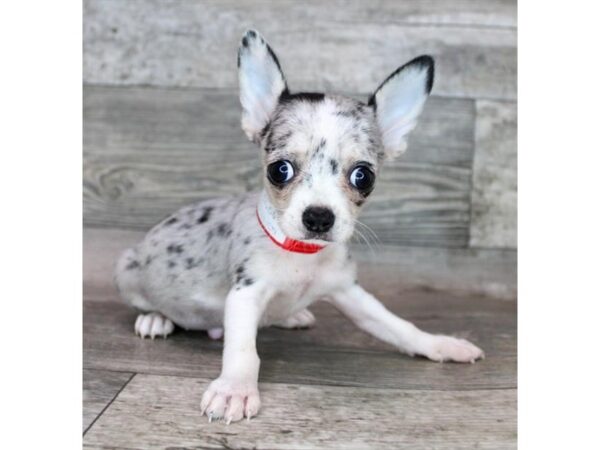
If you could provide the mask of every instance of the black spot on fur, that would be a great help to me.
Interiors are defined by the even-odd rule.
[[[304,177],[304,182],[309,188],[312,187],[313,183],[313,177],[311,173],[307,173]]]
[[[355,205],[360,207],[361,206],[363,205],[365,201],[364,199],[362,199],[354,201]],[[367,195],[368,197],[368,194]]]
[[[179,221],[178,220],[176,217],[172,217],[166,221],[165,224],[167,226],[171,225]]]
[[[173,261],[171,260],[170,259],[167,263],[168,268],[174,268],[176,265],[177,264]]]
[[[259,134],[259,136],[261,140],[265,138],[270,130],[271,128],[271,122],[268,122],[263,128]]]
[[[133,260],[129,262],[126,267],[126,270],[130,270],[135,269],[140,267],[140,265],[139,261],[135,260]]]
[[[242,264],[236,268],[234,277],[235,279],[235,284],[242,284],[246,286],[248,286],[253,283],[252,279],[246,275],[245,270],[245,266]]]
[[[339,169],[337,161],[330,159],[330,163],[332,175],[336,175],[338,173]]]
[[[336,115],[342,117],[352,118],[356,120],[359,120],[362,113],[357,109],[353,109],[349,110],[345,110],[336,112]]]
[[[265,147],[265,151],[268,153],[274,152],[272,151],[285,147],[287,143],[292,135],[292,132],[290,131],[276,137],[272,131],[268,135],[266,140]]]
[[[205,207],[202,214],[197,220],[197,224],[201,224],[204,223],[209,220],[211,214],[214,208],[215,207],[210,206],[209,207]]]
[[[289,103],[295,101],[304,101],[314,103],[320,102],[324,100],[325,94],[321,93],[311,92],[301,92],[293,94],[290,94],[289,91],[284,91],[281,95],[279,99],[279,103]]]
[[[326,145],[327,142],[325,138],[322,138],[318,145],[317,146],[314,150],[312,156],[312,158],[314,158],[322,160],[324,156],[323,152],[322,151]]]
[[[228,237],[231,235],[232,231],[231,227],[229,224],[225,223],[220,223],[217,228],[216,230],[218,235],[224,237]]]
[[[147,266],[151,264],[154,258],[153,256],[148,255],[146,258],[144,265]]]
[[[184,249],[183,245],[179,244],[178,245],[174,244],[170,244],[167,248],[167,252],[171,254],[173,253],[180,254],[182,253]]]
[[[269,136],[267,139],[265,146],[265,151],[266,153],[270,153],[274,151],[276,148],[276,147],[271,138],[271,137],[270,133]]]
[[[248,245],[251,241],[252,240],[248,237],[244,239],[243,243],[244,245]]]
[[[275,138],[275,143],[277,147],[284,147],[287,143],[292,135],[292,130],[287,132]]]
[[[248,277],[238,277],[235,282],[236,288],[236,290],[238,290],[243,286],[249,286],[253,284],[254,282],[253,278]]]
[[[193,259],[195,258],[188,257],[190,258],[186,258],[185,263],[185,269],[189,270],[199,266],[204,260],[201,258],[197,260]]]

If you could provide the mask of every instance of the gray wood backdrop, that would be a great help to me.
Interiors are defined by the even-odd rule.
[[[362,219],[385,245],[466,249],[497,249],[502,252],[517,248],[517,106],[517,55],[516,0],[331,1],[129,0],[84,0],[83,82],[84,225],[97,227],[145,229],[179,206],[202,198],[259,189],[259,151],[245,139],[239,124],[240,109],[237,97],[236,49],[243,31],[251,26],[263,32],[278,54],[292,90],[322,90],[347,93],[364,99],[395,67],[424,52],[436,57],[436,83],[420,124],[411,137],[406,155],[386,168]]]

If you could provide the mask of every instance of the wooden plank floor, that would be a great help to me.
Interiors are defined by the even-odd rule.
[[[333,448],[364,449],[368,448],[453,449],[473,448],[496,449],[516,448],[517,337],[516,332],[516,302],[426,290],[409,290],[394,283],[386,267],[371,266],[368,271],[370,288],[390,309],[429,331],[453,334],[471,339],[486,351],[486,360],[473,365],[441,364],[402,355],[360,331],[329,305],[319,304],[312,308],[317,318],[317,326],[309,330],[264,329],[259,333],[258,348],[262,360],[260,381],[263,408],[257,419],[227,426],[221,423],[208,424],[199,414],[199,402],[205,385],[219,373],[222,343],[209,340],[204,333],[179,330],[167,340],[141,340],[132,333],[135,312],[118,301],[111,286],[85,290],[84,315],[84,447],[89,448],[234,448],[303,449]]]
[[[517,448],[516,192],[517,6],[516,0],[399,2],[391,0],[362,1],[189,0],[84,0],[83,76],[84,224],[97,228],[84,230],[83,425],[84,448],[155,449],[498,449]],[[278,54],[292,90],[343,92],[363,98],[401,63],[423,52],[436,58],[436,81],[432,95],[404,157],[387,165],[362,219],[376,232],[381,245],[359,247],[359,281],[394,312],[429,331],[468,338],[486,350],[486,359],[474,365],[440,364],[403,355],[359,330],[327,304],[314,305],[317,327],[307,330],[264,329],[259,334],[261,413],[249,423],[209,423],[198,412],[203,389],[220,371],[222,343],[209,340],[205,333],[178,331],[167,340],[141,340],[132,333],[136,313],[119,301],[110,280],[116,255],[139,238],[140,232],[113,228],[145,229],[174,209],[197,199],[257,190],[260,183],[258,154],[240,130],[235,53],[242,32],[249,27],[261,29]]]

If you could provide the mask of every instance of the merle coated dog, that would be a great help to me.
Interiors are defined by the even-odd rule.
[[[206,389],[200,408],[210,419],[224,419],[227,423],[256,415],[261,407],[258,386],[259,364],[255,341],[258,328],[272,325],[291,328],[311,326],[316,319],[307,308],[318,299],[331,302],[362,329],[409,355],[422,355],[435,361],[473,362],[483,356],[483,351],[463,339],[427,333],[391,313],[356,282],[356,269],[347,248],[361,209],[374,188],[381,165],[405,151],[407,134],[414,128],[432,87],[435,66],[430,56],[419,56],[396,70],[375,90],[367,103],[337,95],[290,92],[276,55],[261,35],[250,29],[242,38],[238,58],[242,127],[249,139],[261,147],[264,187],[261,193],[204,201],[179,210],[154,227],[139,245],[125,251],[117,264],[116,283],[124,300],[141,311],[135,323],[135,332],[142,337],[168,336],[176,326],[207,331],[212,338],[224,337],[222,372]]]

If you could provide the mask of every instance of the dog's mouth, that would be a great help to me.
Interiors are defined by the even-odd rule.
[[[330,232],[324,233],[307,232],[301,240],[308,243],[316,244],[320,244],[329,243],[335,242]]]

